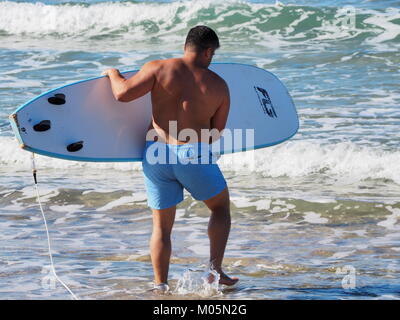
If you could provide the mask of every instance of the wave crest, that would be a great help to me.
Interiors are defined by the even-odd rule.
[[[400,10],[396,8],[388,8],[383,11],[356,8],[355,28],[340,25],[343,8],[301,6],[292,5],[252,3],[243,1],[205,1],[179,1],[166,3],[148,2],[106,2],[89,4],[75,3],[62,3],[54,5],[39,3],[18,3],[7,1],[0,3],[0,36],[19,36],[63,38],[74,40],[95,40],[102,39],[170,43],[181,43],[189,27],[199,24],[206,24],[217,29],[222,38],[232,46],[247,43],[264,47],[273,45],[277,46],[290,42],[296,43],[307,40],[315,40],[320,41],[358,39],[369,44],[392,41],[398,44],[400,31]]]

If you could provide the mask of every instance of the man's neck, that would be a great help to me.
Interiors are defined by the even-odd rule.
[[[193,51],[185,51],[184,55],[182,59],[186,64],[197,68],[206,69],[208,68],[208,65],[204,64],[204,62],[199,58],[199,54]]]

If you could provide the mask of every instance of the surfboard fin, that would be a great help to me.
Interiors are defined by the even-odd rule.
[[[78,151],[83,148],[83,141],[80,141],[72,143],[67,146],[67,150],[70,152],[74,152]]]
[[[61,93],[57,93],[52,97],[48,98],[48,102],[51,104],[57,105],[61,105],[66,103],[65,96],[65,95]]]
[[[49,130],[51,128],[51,124],[50,120],[43,120],[32,127],[36,131],[41,132]]]

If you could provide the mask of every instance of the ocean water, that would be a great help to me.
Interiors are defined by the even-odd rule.
[[[293,1],[63,1],[0,1],[0,299],[70,299],[68,293],[50,277],[45,230],[35,195],[30,166],[30,154],[19,149],[6,117],[17,107],[38,94],[63,84],[99,75],[105,68],[116,67],[123,71],[137,69],[148,60],[181,56],[185,35],[190,27],[200,24],[212,26],[220,34],[221,47],[215,56],[216,62],[237,62],[255,65],[273,72],[285,83],[297,107],[300,119],[300,130],[291,140],[276,146],[255,151],[255,165],[251,167],[236,154],[223,156],[219,161],[230,188],[232,212],[232,229],[224,263],[227,273],[240,277],[240,282],[233,288],[204,285],[202,278],[206,270],[208,255],[207,223],[209,214],[204,205],[185,194],[185,199],[178,207],[173,234],[173,253],[170,275],[171,294],[160,298],[168,299],[400,299],[400,89],[400,1],[311,0]],[[148,243],[151,231],[151,213],[148,207],[139,163],[83,163],[37,156],[39,188],[50,231],[57,273],[81,299],[151,299],[152,270],[149,255]]]

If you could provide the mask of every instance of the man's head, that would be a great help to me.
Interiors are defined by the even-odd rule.
[[[218,37],[216,33],[210,28],[206,26],[197,26],[190,29],[186,38],[185,45],[185,52],[192,52],[199,56],[204,63],[208,65],[210,64],[215,51],[220,46]]]

